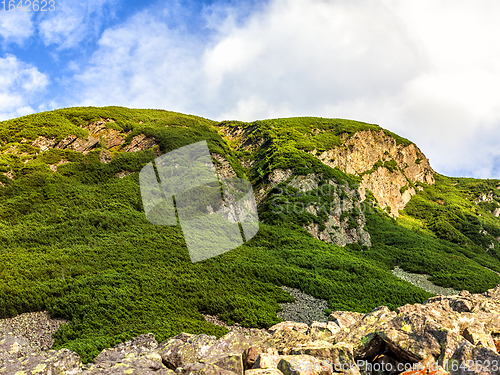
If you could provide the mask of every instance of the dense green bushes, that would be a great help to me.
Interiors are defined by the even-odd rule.
[[[500,284],[500,277],[494,273],[482,267],[483,265],[500,273],[500,263],[497,258],[489,256],[486,251],[475,252],[470,249],[431,236],[422,231],[413,231],[397,225],[394,221],[380,212],[375,212],[367,215],[368,222],[367,227],[372,237],[373,246],[362,253],[365,257],[386,265],[391,269],[398,266],[409,272],[422,273],[433,275],[429,280],[443,287],[452,287],[459,290],[466,289],[472,292],[481,292]]]
[[[494,217],[490,211],[490,205],[479,204],[473,203],[479,196],[492,194],[493,198],[491,205],[496,205],[500,198],[497,181],[450,178],[436,174],[436,184],[427,187],[410,201],[405,209],[405,213],[421,220],[425,228],[431,230],[437,237],[459,245],[471,252],[484,255],[487,249],[496,260],[500,259],[497,254],[500,247],[497,238],[500,233],[500,224],[498,219]]]
[[[431,295],[393,276],[390,271],[396,264],[411,272],[429,273],[439,285],[483,291],[499,282],[498,276],[478,264],[500,271],[499,261],[481,248],[483,241],[475,233],[481,227],[494,237],[498,232],[498,222],[484,211],[481,219],[473,214],[482,207],[466,201],[469,213],[461,215],[460,209],[439,211],[439,198],[450,204],[462,204],[462,198],[441,196],[449,186],[440,182],[412,199],[406,215],[413,215],[415,230],[407,229],[380,212],[365,212],[374,247],[368,249],[355,244],[343,248],[315,240],[301,226],[317,219],[304,213],[285,216],[271,214],[265,204],[259,213],[262,221],[258,235],[243,246],[200,263],[191,264],[181,228],[148,224],[143,211],[137,172],[154,157],[151,150],[132,153],[115,153],[110,164],[99,163],[99,150],[83,154],[65,150],[52,150],[37,154],[27,144],[21,149],[29,155],[0,154],[0,172],[13,171],[17,178],[13,180],[0,174],[0,226],[0,317],[9,317],[24,312],[48,309],[52,315],[72,320],[55,334],[55,348],[66,347],[77,351],[87,363],[104,348],[142,333],[153,332],[160,341],[180,332],[224,334],[226,329],[207,323],[201,313],[216,314],[230,324],[237,321],[244,326],[267,327],[278,322],[279,303],[292,300],[278,285],[287,285],[328,300],[330,308],[367,312],[382,304],[394,309],[406,303],[421,302]],[[25,117],[0,123],[0,139],[4,151],[25,139],[36,139],[39,134],[55,138],[84,131],[79,127],[102,118],[115,120],[106,125],[127,134],[127,142],[140,133],[154,136],[163,152],[206,138],[212,151],[226,154],[240,176],[246,172],[237,162],[236,155],[222,139],[213,121],[171,112],[151,110],[132,110],[120,107],[68,109]],[[253,171],[254,182],[263,177],[257,171],[268,173],[274,168],[294,168],[296,174],[319,173],[326,180],[355,187],[359,179],[323,165],[307,151],[327,149],[338,143],[341,136],[362,129],[380,130],[378,126],[337,119],[295,118],[251,123],[255,139],[266,139],[257,157]],[[437,230],[439,220],[450,225],[472,242],[468,245],[448,242],[454,232],[443,223],[443,234]],[[56,174],[47,167],[63,159],[70,162],[59,166]],[[306,203],[319,197],[313,195],[289,198]],[[115,174],[125,170],[133,173],[119,179]],[[462,193],[469,187],[459,183],[454,187]],[[350,219],[360,214],[354,211],[349,214]],[[311,129],[325,130],[316,134]]]
[[[393,308],[404,303],[421,301],[429,295],[393,277],[389,272],[340,248],[317,241],[296,226],[261,226],[260,232],[249,244],[215,258],[194,265],[190,262],[180,228],[150,225],[145,219],[140,202],[137,174],[89,184],[76,178],[50,172],[43,178],[20,177],[2,190],[2,205],[0,285],[1,315],[5,317],[28,311],[47,309],[54,315],[72,320],[72,325],[64,326],[56,335],[56,347],[67,347],[80,353],[87,362],[105,347],[145,332],[154,332],[160,341],[181,331],[222,335],[225,330],[205,322],[200,311],[216,314],[228,322],[238,322],[245,326],[265,327],[277,323],[278,302],[290,301],[289,296],[274,285],[298,287],[316,296],[328,299],[331,307],[368,311],[383,303]],[[16,217],[7,213],[17,211]]]

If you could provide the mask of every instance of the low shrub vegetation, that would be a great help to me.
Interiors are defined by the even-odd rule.
[[[153,332],[160,341],[182,332],[203,333],[220,336],[228,332],[225,328],[206,322],[201,313],[217,315],[229,324],[237,323],[247,327],[268,327],[279,322],[280,303],[293,301],[278,285],[294,287],[329,302],[329,309],[368,312],[382,304],[394,309],[407,303],[423,302],[430,294],[392,275],[391,271],[397,264],[408,271],[429,274],[436,284],[475,292],[484,291],[500,282],[500,277],[484,268],[500,271],[498,244],[486,252],[485,247],[500,231],[497,218],[487,211],[489,206],[474,204],[471,199],[495,185],[482,180],[437,178],[437,185],[427,187],[410,201],[404,213],[404,226],[377,209],[365,213],[373,245],[370,249],[354,243],[343,248],[314,239],[302,226],[313,221],[323,224],[324,212],[315,217],[306,212],[283,216],[271,213],[268,201],[258,211],[262,220],[258,234],[243,246],[203,262],[191,263],[180,226],[155,226],[146,220],[141,201],[138,172],[155,157],[151,150],[129,153],[116,151],[108,165],[99,161],[100,146],[86,155],[74,151],[52,149],[41,153],[28,145],[39,136],[61,139],[70,134],[87,137],[85,126],[90,122],[111,119],[106,125],[125,134],[129,143],[134,135],[145,134],[155,138],[163,153],[199,140],[207,140],[211,151],[225,155],[241,178],[247,174],[257,185],[275,168],[293,168],[295,174],[315,173],[328,180],[354,188],[360,179],[323,165],[307,151],[326,150],[339,144],[342,134],[350,135],[359,130],[380,130],[379,126],[338,119],[304,118],[268,120],[249,123],[232,122],[219,124],[203,118],[158,110],[134,110],[120,107],[72,108],[32,115],[0,123],[0,183],[0,260],[0,317],[4,318],[31,311],[48,310],[52,316],[70,320],[55,335],[54,349],[65,347],[80,353],[84,362],[89,362],[103,349],[143,333]],[[253,128],[252,138],[265,140],[255,153],[233,150],[217,132],[222,125]],[[243,155],[256,161],[251,169],[243,168],[237,161]],[[62,160],[68,161],[54,172],[48,167]],[[295,198],[307,203],[319,197],[311,195]],[[4,153],[14,145],[23,145],[18,153]],[[354,210],[347,215],[352,222],[361,212]],[[121,170],[131,172],[123,178],[116,177]],[[397,142],[409,142],[397,136]],[[434,202],[444,200],[444,206]]]

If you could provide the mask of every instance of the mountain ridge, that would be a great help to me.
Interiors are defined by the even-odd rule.
[[[500,206],[500,181],[445,177],[433,171],[425,155],[413,143],[375,125],[342,119],[298,118],[263,120],[246,123],[235,121],[220,122],[163,110],[137,110],[120,107],[73,107],[0,122],[0,317],[11,317],[23,312],[49,310],[51,316],[71,321],[55,334],[55,348],[67,347],[79,353],[84,361],[90,361],[103,349],[144,333],[153,332],[161,341],[181,332],[213,334],[219,337],[227,331],[204,320],[202,313],[217,316],[228,324],[238,323],[245,327],[269,327],[279,322],[280,303],[294,301],[280,286],[300,289],[305,293],[328,301],[329,310],[368,312],[383,304],[392,310],[407,303],[420,303],[432,295],[394,276],[391,271],[400,266],[404,271],[431,275],[428,280],[442,287],[479,293],[500,284],[500,226],[497,213]],[[251,180],[259,208],[260,231],[249,243],[214,258],[191,264],[180,227],[155,226],[146,221],[141,201],[138,174],[142,167],[161,154],[206,139],[216,171],[220,177],[237,176]]]

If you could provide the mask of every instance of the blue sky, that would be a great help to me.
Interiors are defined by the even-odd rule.
[[[309,0],[145,1],[93,0],[86,2],[54,0],[54,11],[0,11],[0,120],[51,109],[84,105],[118,105],[136,108],[159,108],[197,115],[215,120],[232,119],[247,121],[272,117],[313,116],[348,118],[378,124],[414,141],[430,159],[435,170],[446,175],[488,178],[500,178],[500,46],[498,42],[500,3],[496,0],[427,0],[411,1],[389,0]]]

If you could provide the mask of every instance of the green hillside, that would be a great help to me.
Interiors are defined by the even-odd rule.
[[[379,126],[348,120],[313,118],[276,119],[246,123],[231,121],[219,123],[199,117],[160,110],[137,110],[118,107],[64,109],[31,115],[0,123],[0,299],[0,318],[12,317],[23,312],[47,310],[55,317],[62,317],[72,321],[56,333],[55,348],[66,347],[79,353],[85,362],[91,361],[102,349],[144,333],[153,332],[159,342],[180,332],[203,333],[221,336],[228,330],[206,322],[201,313],[216,315],[229,324],[237,322],[246,327],[268,327],[279,322],[280,303],[294,300],[278,286],[296,287],[316,297],[328,300],[330,309],[368,312],[381,304],[393,309],[405,304],[423,301],[432,295],[392,275],[391,270],[398,265],[406,271],[429,274],[436,285],[481,292],[500,284],[500,277],[490,270],[500,272],[500,219],[492,214],[500,203],[499,181],[444,177],[437,174],[435,185],[427,185],[413,197],[396,220],[380,210],[370,193],[363,206],[372,247],[353,243],[343,247],[317,240],[303,226],[318,220],[307,212],[290,215],[272,212],[270,203],[276,187],[259,206],[260,230],[253,239],[241,247],[202,262],[191,263],[180,227],[152,225],[146,220],[141,201],[138,171],[158,155],[201,140],[207,140],[211,152],[225,157],[239,177],[246,177],[259,187],[273,170],[292,168],[294,175],[321,174],[324,185],[332,181],[356,189],[361,178],[326,166],[312,154],[338,146],[359,130],[381,130]],[[41,136],[58,142],[71,135],[84,139],[90,137],[86,125],[108,118],[105,126],[124,136],[124,144],[108,149],[112,157],[108,164],[101,161],[101,152],[108,147],[102,140],[87,153],[51,147],[45,151],[31,144]],[[239,147],[220,132],[224,128],[245,128],[248,134],[245,142],[257,145],[249,150]],[[141,134],[154,139],[156,147],[129,153],[122,150]],[[317,192],[293,196],[296,201],[315,201]],[[411,142],[386,131],[399,143],[407,146]],[[485,202],[473,203],[482,193],[489,197]],[[317,135],[310,129],[323,129]]]

